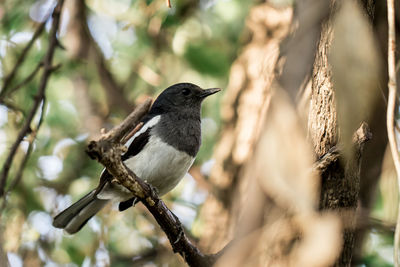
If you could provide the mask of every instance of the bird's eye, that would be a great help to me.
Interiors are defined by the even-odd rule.
[[[182,90],[182,94],[186,96],[190,94],[190,90],[186,88]]]

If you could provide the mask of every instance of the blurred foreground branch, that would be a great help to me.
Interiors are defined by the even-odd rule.
[[[247,210],[251,205],[238,209],[236,203],[247,203],[248,195],[238,192],[244,192],[254,175],[245,176],[243,173],[249,164],[253,161],[252,157],[259,138],[263,131],[263,125],[272,97],[272,85],[277,73],[275,69],[278,62],[281,41],[286,37],[289,32],[293,13],[291,7],[281,8],[275,8],[271,3],[263,3],[252,8],[246,20],[246,24],[252,37],[242,50],[240,54],[231,67],[229,82],[224,98],[221,110],[221,116],[223,124],[219,140],[215,147],[213,156],[216,160],[208,181],[211,185],[212,190],[202,207],[199,217],[203,223],[203,231],[200,241],[201,246],[211,252],[218,251],[234,238],[234,229],[239,228],[237,224],[240,210]]]
[[[388,89],[389,95],[388,95],[387,118],[387,124],[388,136],[391,152],[395,167],[397,175],[397,180],[400,193],[400,159],[397,142],[396,141],[394,125],[395,121],[394,114],[395,110],[396,98],[396,73],[395,46],[396,42],[395,29],[395,23],[394,0],[387,0],[388,26],[388,76],[389,74]],[[400,234],[400,212],[398,212],[397,222],[396,226],[394,244],[394,262],[395,266],[399,266],[399,256]],[[400,208],[400,202],[399,204],[399,210]]]
[[[142,202],[152,214],[167,236],[175,253],[179,253],[185,260],[189,266],[210,266],[216,261],[217,255],[205,255],[200,252],[199,249],[192,244],[185,234],[181,224],[177,217],[169,210],[162,200],[158,198],[151,186],[140,179],[122,162],[121,155],[126,148],[120,142],[121,139],[135,129],[139,123],[141,118],[147,113],[151,105],[151,101],[148,100],[132,112],[121,124],[102,136],[98,141],[91,141],[87,148],[87,152],[91,158],[97,160],[106,167],[107,171],[115,178],[114,182],[118,182],[129,190],[142,201]]]
[[[43,119],[43,110],[35,131],[32,131],[31,124],[34,117],[41,105],[45,105],[45,92],[51,73],[60,66],[53,66],[52,62],[55,50],[58,45],[57,32],[59,27],[61,10],[64,2],[63,0],[59,0],[57,5],[54,9],[52,16],[52,24],[49,36],[49,44],[47,52],[43,61],[43,73],[38,88],[38,92],[34,98],[34,102],[32,107],[29,112],[25,122],[12,146],[0,173],[0,197],[4,196],[7,179],[12,163],[18,148],[26,135],[30,134],[35,137],[37,132],[38,131]],[[27,156],[23,159],[22,168],[27,160]],[[19,170],[17,177],[22,174],[22,170]],[[19,59],[17,63],[18,65]],[[25,154],[29,155],[29,153]]]

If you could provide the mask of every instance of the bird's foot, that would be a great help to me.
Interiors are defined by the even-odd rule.
[[[184,235],[184,231],[181,225],[178,226],[179,230],[178,228],[179,231],[177,239],[174,241],[174,244],[177,244],[181,239]]]
[[[158,198],[158,196],[159,192],[157,188],[150,184],[148,184],[150,188],[151,197],[154,198]]]
[[[177,216],[171,211],[171,213],[173,216],[175,220],[175,226],[178,232],[178,233],[176,240],[172,243],[175,244],[176,244],[181,240],[185,233],[184,232],[182,224]]]

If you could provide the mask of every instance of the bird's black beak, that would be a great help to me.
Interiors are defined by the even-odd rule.
[[[201,94],[201,98],[204,98],[208,96],[216,93],[222,90],[219,88],[210,88],[208,89],[204,89],[202,93]]]

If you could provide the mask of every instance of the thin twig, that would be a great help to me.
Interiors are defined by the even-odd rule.
[[[17,60],[17,61],[12,70],[4,79],[4,82],[2,88],[0,92],[0,99],[4,99],[6,92],[7,94],[9,84],[10,84],[17,72],[17,71],[22,64],[28,52],[32,46],[35,40],[40,36],[44,29],[47,21],[47,19],[39,25],[31,39],[22,51],[20,55]]]
[[[26,135],[31,129],[30,125],[41,103],[45,96],[45,91],[50,75],[55,69],[52,65],[52,62],[55,50],[57,46],[57,38],[56,34],[59,27],[61,11],[64,0],[59,0],[59,1],[53,12],[53,18],[52,25],[49,36],[49,46],[43,62],[44,66],[43,74],[38,88],[38,92],[36,96],[32,107],[27,117],[25,122],[20,131],[15,142],[13,144],[7,157],[0,174],[0,198],[4,195],[6,183],[9,171],[15,155],[20,144]]]
[[[389,91],[388,96],[387,123],[388,137],[392,156],[394,163],[397,175],[397,180],[400,193],[400,158],[397,146],[394,127],[394,116],[396,100],[396,77],[395,54],[395,21],[394,0],[388,0],[387,3],[388,25],[388,77],[389,75],[388,88]],[[400,211],[397,218],[394,242],[394,266],[399,267],[399,252],[400,230]],[[400,201],[399,203],[399,211],[400,209]]]
[[[27,84],[33,79],[43,65],[43,62],[40,62],[31,73],[31,74],[27,76],[24,80],[12,88],[8,90],[8,94],[11,94]]]
[[[122,139],[121,143],[125,143],[132,137],[142,128],[143,124],[143,122],[140,122],[135,128]]]
[[[107,101],[110,109],[119,109],[123,111],[127,114],[134,108],[134,105],[126,99],[124,92],[124,88],[120,84],[107,65],[107,62],[100,48],[97,43],[94,39],[90,32],[87,22],[88,22],[87,15],[86,7],[82,1],[78,1],[80,2],[77,7],[79,10],[78,15],[74,18],[79,22],[77,27],[82,27],[79,35],[81,42],[86,42],[90,53],[83,54],[82,56],[94,62],[97,68],[98,75],[101,81],[102,86],[104,90],[107,95]]]
[[[50,9],[47,13],[46,17],[43,22],[39,24],[39,26],[28,43],[22,51],[20,55],[17,60],[17,61],[12,70],[4,79],[3,85],[1,90],[0,93],[0,100],[2,100],[5,96],[8,90],[8,87],[17,72],[17,71],[22,64],[25,59],[26,56],[32,46],[34,42],[42,33],[48,20],[48,19],[52,13]]]
[[[17,106],[9,101],[5,99],[4,100],[0,100],[0,105],[2,105],[6,107],[11,110],[15,111],[16,112],[21,112],[19,113],[24,114],[24,110],[21,108]]]
[[[150,108],[152,101],[151,99],[147,99],[140,107],[144,107],[142,111],[139,107],[122,121],[119,125],[115,127],[107,133],[105,135],[106,138],[111,138],[110,140],[115,143],[118,142],[131,131],[134,131],[138,124],[139,126],[140,124],[139,122],[136,126],[136,123],[134,128],[132,128],[132,121],[136,121],[139,118],[143,116],[142,112],[146,108]],[[146,111],[147,114],[148,109]]]
[[[168,8],[171,8],[172,7],[171,4],[170,0],[166,0],[166,4]]]
[[[34,141],[36,138],[39,129],[44,119],[45,110],[46,102],[44,97],[42,104],[41,114],[37,125],[35,130],[33,130],[28,139],[28,148],[21,162],[17,172],[13,181],[12,181],[10,185],[7,189],[5,194],[3,195],[5,196],[9,193],[18,185],[22,178],[23,172],[27,163],[31,153],[33,150]],[[0,206],[0,218],[1,216],[1,211],[3,211],[7,205],[8,199],[9,198],[5,197],[4,196],[2,204]]]
[[[36,127],[36,129],[34,129],[29,137],[28,144],[29,142],[28,148],[22,160],[18,170],[13,181],[12,181],[10,185],[7,189],[7,193],[11,192],[18,184],[22,178],[22,175],[25,168],[26,164],[33,149],[34,139],[35,141],[38,132],[44,120],[44,116],[46,107],[46,98],[44,98],[42,102],[42,107],[40,113],[40,117]]]

